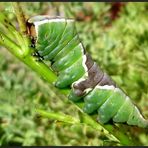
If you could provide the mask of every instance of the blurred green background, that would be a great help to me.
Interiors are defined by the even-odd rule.
[[[93,58],[100,66],[106,72],[117,82],[118,86],[124,90],[133,100],[141,110],[144,116],[148,119],[148,16],[148,3],[141,2],[135,3],[128,2],[124,3],[86,2],[33,2],[22,2],[21,4],[26,15],[26,18],[36,15],[42,14],[43,15],[57,16],[58,15],[70,18],[74,18],[76,21],[76,26],[80,37],[87,51],[91,54]],[[108,139],[106,135],[87,126],[81,125],[69,125],[62,123],[37,117],[35,113],[35,108],[41,108],[48,111],[61,112],[74,116],[78,116],[78,111],[76,107],[68,102],[67,98],[60,94],[53,86],[48,84],[26,66],[18,60],[5,49],[0,46],[0,145],[80,145],[120,145],[109,139]],[[17,23],[10,2],[0,2],[0,11],[6,10],[10,12],[9,20],[10,18],[13,23]],[[144,145],[148,145],[148,135],[144,132],[137,135],[138,140]]]

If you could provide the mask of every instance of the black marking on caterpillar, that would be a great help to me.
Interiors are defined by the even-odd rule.
[[[77,93],[74,93],[78,96],[83,96],[85,94],[84,90],[86,90],[88,88],[93,88],[97,85],[99,84],[100,86],[107,85],[112,85],[116,86],[116,84],[111,80],[107,74],[102,72],[102,71],[94,61],[93,63],[93,61],[89,55],[87,53],[86,55],[87,59],[86,61],[86,65],[88,69],[88,78],[84,80],[79,82],[80,83],[74,83],[73,86],[75,92]]]

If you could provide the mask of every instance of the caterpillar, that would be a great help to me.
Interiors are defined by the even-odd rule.
[[[79,38],[78,34],[76,30],[75,23],[74,19],[68,19],[60,17],[39,16],[40,15],[29,18],[27,22],[28,27],[28,31],[31,37],[32,41],[32,46],[35,50],[35,54],[41,60],[46,61],[50,61],[52,70],[57,74],[57,79],[54,86],[61,89],[69,87],[71,90],[68,96],[69,99],[75,102],[82,100],[84,101],[83,111],[88,114],[95,114],[97,111],[97,118],[98,122],[104,124],[110,121],[117,123],[125,123],[129,125],[133,125],[138,126],[144,128],[148,128],[148,121],[144,118],[135,104],[131,100],[116,84],[108,75],[100,69],[96,62],[94,62],[88,52],[85,50],[83,45]]]

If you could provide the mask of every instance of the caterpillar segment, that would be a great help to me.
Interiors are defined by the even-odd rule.
[[[138,108],[136,107],[130,99],[122,90],[118,88],[114,81],[104,72],[100,69],[98,65],[94,62],[89,54],[85,50],[81,42],[76,31],[75,25],[75,21],[72,19],[67,19],[59,17],[54,18],[47,16],[35,16],[28,20],[29,31],[30,35],[34,38],[34,45],[36,52],[37,50],[36,56],[38,56],[44,60],[50,61],[52,62],[51,66],[53,70],[57,73],[57,79],[55,83],[55,86],[62,89],[67,87],[71,88],[68,98],[73,101],[84,101],[83,111],[89,114],[98,113],[98,121],[103,124],[107,123],[111,120],[118,123],[125,123],[129,125],[134,125],[145,128],[148,128],[148,121],[144,119]]]

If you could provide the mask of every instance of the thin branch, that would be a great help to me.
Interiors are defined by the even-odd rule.
[[[20,5],[20,2],[12,2],[13,7],[18,21],[20,28],[20,30],[23,35],[27,35],[27,27],[25,22],[26,22],[25,16]]]
[[[54,120],[62,121],[63,122],[73,124],[77,124],[81,122],[77,119],[69,115],[64,115],[66,114],[62,113],[48,112],[40,109],[36,109],[37,112],[40,116]]]
[[[27,26],[25,16],[21,7],[20,2],[12,2],[12,5],[14,9],[18,22],[19,23],[20,31],[21,32],[23,37],[24,37],[24,44],[23,42],[24,46],[22,46],[22,51],[23,49],[25,53],[28,53],[29,52],[29,48],[28,50],[30,43],[31,45],[31,41],[28,34],[27,30]]]

